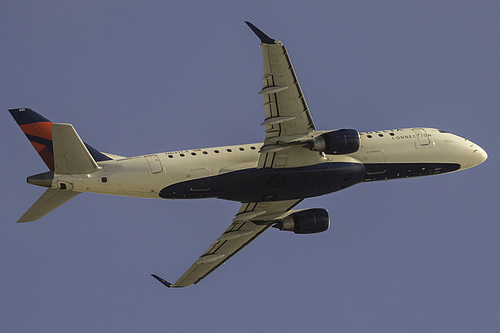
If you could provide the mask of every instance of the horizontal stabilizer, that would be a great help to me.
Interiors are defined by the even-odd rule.
[[[67,191],[56,189],[49,188],[31,207],[17,222],[29,222],[34,221],[44,216],[81,193],[82,192]]]
[[[55,174],[88,174],[96,171],[100,169],[96,162],[83,142],[71,124],[52,124],[52,134],[55,168]]]

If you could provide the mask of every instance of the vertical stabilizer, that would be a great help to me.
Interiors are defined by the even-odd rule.
[[[96,171],[100,169],[96,162],[93,158],[85,145],[71,124],[52,124],[53,147],[55,168],[55,174],[88,174]]]

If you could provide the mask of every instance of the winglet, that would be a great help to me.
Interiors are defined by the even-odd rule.
[[[172,287],[172,284],[169,282],[154,274],[151,274],[152,278],[153,277],[161,283],[167,287],[170,288]]]
[[[267,44],[275,44],[275,41],[251,23],[247,21],[244,21],[257,36],[261,41],[262,43]]]

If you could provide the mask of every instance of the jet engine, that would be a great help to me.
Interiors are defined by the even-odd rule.
[[[317,233],[325,231],[329,228],[330,222],[329,216],[328,212],[324,209],[310,209],[298,211],[291,214],[286,217],[275,225],[273,227],[277,228],[281,230],[292,231],[296,234],[304,234]]]
[[[322,134],[306,144],[305,147],[311,150],[323,152],[327,154],[339,155],[344,154],[348,154],[353,153],[359,150],[360,144],[360,136],[358,131],[353,129],[340,129]]]

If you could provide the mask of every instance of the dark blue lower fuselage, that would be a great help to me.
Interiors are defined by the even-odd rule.
[[[459,170],[460,164],[434,163],[392,163],[370,164],[335,162],[296,168],[272,169],[258,169],[254,168],[235,171],[219,175],[181,182],[165,187],[160,191],[159,196],[166,199],[182,199],[217,198],[242,202],[254,202],[288,200],[318,196],[338,191],[364,181],[370,181],[412,177],[444,173]]]
[[[334,192],[363,181],[366,172],[363,164],[351,163],[324,163],[316,165],[297,168],[269,169],[244,169],[215,176],[180,182],[164,188],[160,192],[160,197],[172,199],[189,198],[217,198],[242,202],[254,202],[284,200],[312,197]]]

